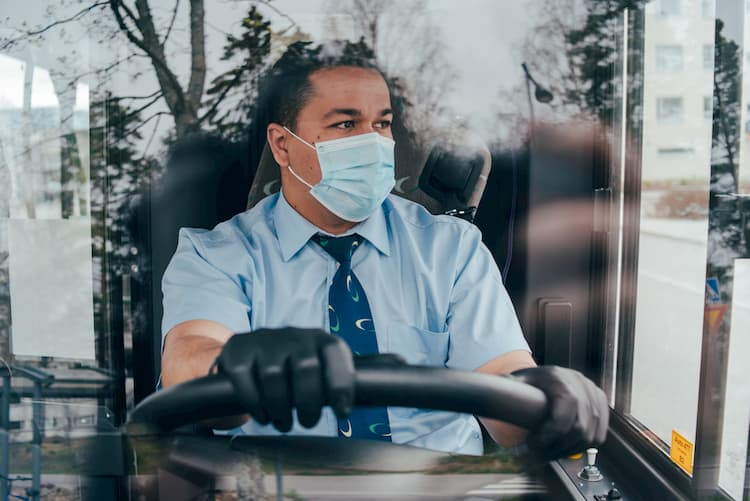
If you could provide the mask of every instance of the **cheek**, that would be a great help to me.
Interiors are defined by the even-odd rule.
[[[298,153],[297,160],[298,167],[293,163],[293,168],[299,168],[301,172],[300,173],[313,185],[319,182],[322,176],[316,152],[306,147],[304,151]]]

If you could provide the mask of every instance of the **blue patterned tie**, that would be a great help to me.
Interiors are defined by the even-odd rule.
[[[360,244],[362,238],[357,234],[338,238],[315,235],[312,239],[340,263],[329,291],[329,302],[328,307],[331,333],[339,336],[345,340],[355,355],[363,355],[378,354],[378,349],[374,323],[368,301],[363,288],[351,268],[351,257]],[[339,436],[349,438],[361,438],[391,441],[391,434],[387,411],[385,407],[375,408],[354,408],[348,419],[339,420]]]

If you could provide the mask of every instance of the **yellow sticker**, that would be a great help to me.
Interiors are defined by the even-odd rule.
[[[692,475],[693,465],[693,454],[694,446],[691,442],[674,430],[672,430],[672,441],[670,451],[670,457],[672,461],[689,474]]]

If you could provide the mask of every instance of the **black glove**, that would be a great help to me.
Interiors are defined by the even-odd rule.
[[[527,368],[515,371],[511,375],[526,383],[541,389],[546,395],[549,401],[549,413],[539,427],[531,431],[527,440],[528,447],[547,461],[581,452],[588,447],[602,444],[606,440],[609,418],[609,406],[605,393],[579,372],[558,366],[542,366],[534,368]]]
[[[296,406],[299,423],[308,428],[318,423],[323,405],[330,405],[339,419],[345,417],[351,412],[354,396],[354,367],[350,350],[342,339],[316,329],[283,328],[279,329],[263,329],[250,333],[231,336],[217,359],[218,371],[229,378],[242,405],[259,424],[271,423],[281,432],[290,431],[293,422],[292,408]]]

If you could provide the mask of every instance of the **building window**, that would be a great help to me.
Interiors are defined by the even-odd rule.
[[[659,122],[670,123],[674,123],[681,122],[683,118],[683,97],[663,97],[657,99],[657,119]]]
[[[679,155],[692,154],[695,152],[694,148],[686,146],[675,146],[673,147],[658,148],[657,153],[660,155]]]
[[[681,14],[681,9],[680,0],[658,0],[656,3],[656,11],[659,16],[677,16]]]
[[[78,416],[76,419],[76,424],[79,425],[92,425],[95,423],[94,416],[92,415],[85,415],[83,416]]]
[[[711,96],[704,96],[703,101],[703,115],[705,119],[712,119],[713,113],[713,104]]]
[[[683,64],[683,51],[682,46],[676,45],[656,45],[656,69],[660,72],[674,72],[682,70]]]
[[[712,70],[714,62],[714,48],[713,44],[703,44],[703,68],[707,70]]]

